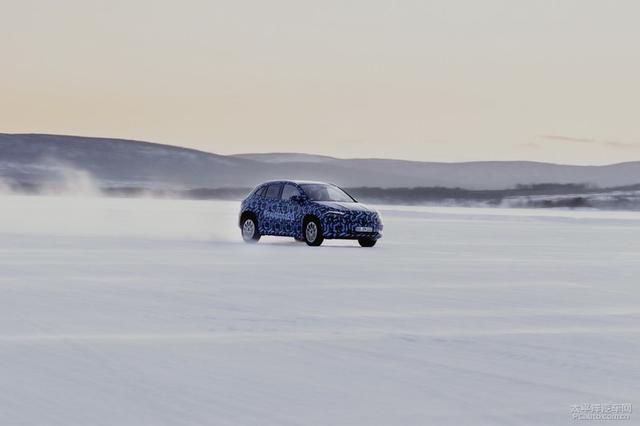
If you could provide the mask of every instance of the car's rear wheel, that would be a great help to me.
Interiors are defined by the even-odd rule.
[[[315,218],[311,218],[305,222],[303,235],[306,243],[310,246],[320,246],[324,239],[321,225],[319,221]]]
[[[243,220],[241,229],[242,233],[243,240],[248,243],[255,243],[259,240],[261,236],[258,229],[256,220],[252,217],[248,217]]]
[[[377,240],[370,238],[359,238],[358,241],[361,247],[372,247],[376,244]]]

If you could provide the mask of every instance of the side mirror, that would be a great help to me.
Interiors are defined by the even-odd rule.
[[[303,195],[295,195],[291,197],[290,196],[290,200],[294,202],[302,204],[303,202],[307,201],[307,197]]]

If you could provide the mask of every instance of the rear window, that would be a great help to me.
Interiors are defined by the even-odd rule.
[[[268,185],[265,193],[265,197],[267,198],[271,198],[275,199],[279,198],[280,189],[281,185],[280,183],[275,183],[277,184],[270,184]]]

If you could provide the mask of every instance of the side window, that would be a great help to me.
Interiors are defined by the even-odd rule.
[[[254,195],[256,196],[263,197],[265,193],[266,187],[267,186],[262,186],[256,190]]]
[[[280,187],[281,189],[282,184],[278,183],[274,183],[276,184],[269,184],[267,188],[265,193],[265,197],[267,198],[278,199],[279,197]]]
[[[286,183],[283,189],[283,191],[281,197],[282,200],[288,200],[293,196],[300,195],[300,193],[296,186],[290,183]]]

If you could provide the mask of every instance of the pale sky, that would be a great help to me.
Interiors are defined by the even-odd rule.
[[[223,154],[243,152],[306,152],[345,157],[385,157],[431,161],[530,160],[580,164],[602,164],[640,159],[640,1],[553,0],[505,1],[351,0],[187,1],[0,0],[0,133],[49,133],[128,138],[185,146]]]

